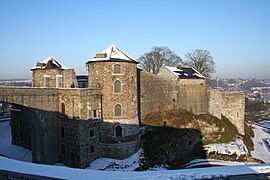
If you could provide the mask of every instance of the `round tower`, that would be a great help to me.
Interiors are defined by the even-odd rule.
[[[138,110],[137,83],[137,67],[138,61],[136,60],[114,45],[112,45],[96,55],[97,56],[87,62],[88,68],[89,84],[89,88],[100,88],[102,96],[101,110],[102,120],[103,120],[100,126],[100,147],[99,147],[101,156],[106,157],[121,158],[125,158],[131,155],[137,151],[140,145]]]

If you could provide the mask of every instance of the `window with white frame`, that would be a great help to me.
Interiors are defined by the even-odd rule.
[[[121,92],[121,83],[118,79],[116,82],[115,80],[114,87],[114,92],[118,93]]]
[[[121,66],[119,64],[115,64],[114,67],[114,74],[120,74],[121,72]]]
[[[56,75],[56,88],[62,88],[63,87],[62,80],[62,75]]]
[[[116,104],[115,107],[115,116],[121,116],[121,109],[122,109],[120,104]]]
[[[44,87],[50,87],[50,76],[48,75],[44,75]]]

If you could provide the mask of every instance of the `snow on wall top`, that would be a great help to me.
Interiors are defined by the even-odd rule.
[[[178,78],[181,79],[205,79],[205,77],[195,69],[193,68],[185,67],[181,67],[180,69],[176,67],[165,66],[165,68],[166,68],[174,75]]]
[[[95,55],[97,56],[89,60],[88,61],[87,63],[91,62],[102,61],[117,60],[121,60],[133,62],[138,63],[138,61],[134,58],[129,55],[119,48],[113,44],[101,52]]]
[[[56,68],[63,69],[71,69],[60,62],[53,57],[51,56],[48,57],[42,61],[39,62],[35,65],[37,66],[32,67],[31,70],[40,69],[46,69],[49,63],[52,63]]]

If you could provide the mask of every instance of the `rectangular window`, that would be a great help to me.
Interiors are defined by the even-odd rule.
[[[19,120],[20,124],[20,127],[24,126],[23,125],[21,117]]]
[[[90,137],[94,137],[94,129],[91,129],[90,132]]]
[[[92,110],[92,116],[93,118],[97,118],[97,110]]]
[[[65,155],[65,145],[62,144],[61,149],[62,154]]]
[[[44,75],[44,87],[50,87],[50,76],[48,75]]]
[[[62,88],[63,87],[62,80],[62,75],[56,75],[56,88]]]
[[[23,141],[24,141],[23,133],[21,131],[20,136],[20,140]]]
[[[94,146],[91,146],[90,148],[90,152],[93,153],[94,153]]]

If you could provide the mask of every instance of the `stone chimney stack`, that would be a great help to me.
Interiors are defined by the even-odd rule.
[[[178,63],[176,67],[177,69],[182,70],[183,67],[181,63]]]

